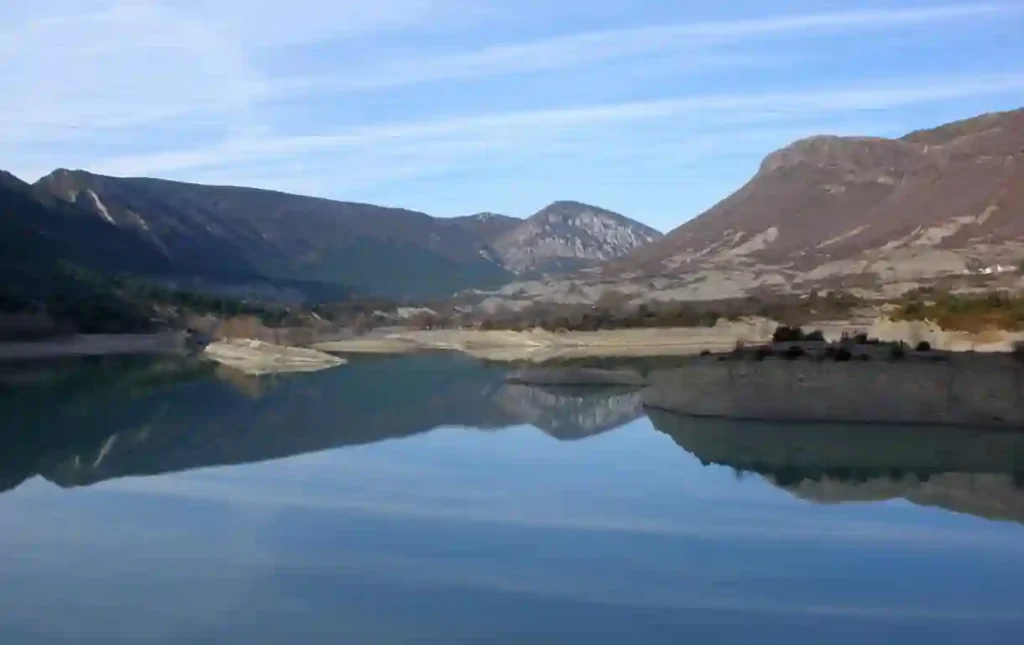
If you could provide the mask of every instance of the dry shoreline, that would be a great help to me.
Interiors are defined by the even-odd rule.
[[[556,333],[540,330],[525,331],[439,330],[424,331],[404,330],[382,335],[313,344],[314,349],[336,354],[397,354],[437,350],[458,351],[484,360],[541,362],[563,359],[586,358],[639,358],[659,356],[691,356],[706,351],[713,353],[729,352],[739,344],[769,343],[778,324],[773,320],[753,318],[734,322],[723,322],[711,328],[650,328]],[[821,329],[828,341],[838,341],[843,333],[852,334],[862,331],[882,341],[903,341],[914,347],[923,340],[937,350],[956,352],[1012,352],[1016,343],[1024,341],[1024,334],[998,331],[975,334],[942,330],[927,322],[895,322],[881,318],[866,327],[840,322],[807,325],[806,330]]]
[[[313,343],[311,349],[332,354],[392,355],[433,351],[455,351],[484,360],[542,362],[556,360],[590,358],[641,358],[663,356],[691,356],[706,351],[715,353],[732,351],[738,344],[768,343],[778,323],[768,319],[752,318],[738,321],[724,322],[710,328],[650,328],[595,331],[591,332],[491,331],[468,329],[422,330],[399,329],[342,340]],[[181,355],[199,347],[191,347],[188,335],[182,331],[143,335],[85,335],[41,341],[0,342],[0,361],[41,360],[68,357],[112,355]],[[863,331],[883,341],[902,340],[912,345],[925,340],[935,349],[949,351],[1012,352],[1015,343],[1024,341],[1024,334],[994,331],[978,335],[942,330],[926,322],[894,322],[879,318],[866,329],[842,322],[807,325],[806,329],[822,329],[827,340],[837,340],[841,334]]]
[[[542,362],[559,359],[598,357],[635,357],[696,355],[706,350],[714,352],[733,350],[737,343],[757,343],[769,341],[776,324],[765,319],[725,324],[710,328],[678,328],[607,330],[591,332],[503,331],[462,330],[401,331],[378,337],[319,343],[313,345],[314,349],[337,354],[396,354],[440,350],[457,351],[484,360]]]

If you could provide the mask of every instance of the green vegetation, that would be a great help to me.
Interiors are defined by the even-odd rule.
[[[964,294],[938,293],[927,290],[918,290],[907,295],[895,316],[898,320],[931,320],[943,329],[979,333],[988,330],[1024,331],[1024,297],[1005,292],[991,292],[983,294]]]
[[[776,328],[773,334],[772,342],[779,343],[812,342],[824,342],[825,338],[823,332],[816,330],[806,333],[799,327],[792,327],[785,325]]]
[[[5,314],[0,330],[0,337],[25,340],[48,335],[75,333],[146,333],[163,329],[184,327],[184,320],[187,314],[212,315],[218,317],[252,316],[269,326],[281,326],[298,323],[299,316],[287,307],[277,304],[251,303],[230,298],[176,289],[128,276],[108,276],[69,263],[59,262],[46,274],[33,276],[41,286],[37,298],[30,298],[6,284],[0,288],[0,313]]]

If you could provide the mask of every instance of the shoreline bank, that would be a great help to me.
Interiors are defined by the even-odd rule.
[[[352,338],[294,345],[337,355],[392,355],[444,351],[459,352],[478,359],[500,362],[544,362],[575,359],[677,357],[695,356],[703,352],[729,353],[739,345],[769,344],[778,323],[771,319],[752,318],[735,321],[723,321],[712,327],[642,328],[589,331],[547,331],[539,329],[526,331],[459,329],[419,330],[396,328]],[[200,344],[192,342],[185,331],[141,335],[83,335],[39,341],[0,342],[0,361],[35,360],[72,357],[112,355],[172,355],[201,350]],[[806,331],[821,329],[827,341],[837,341],[843,333],[852,334],[860,331],[885,342],[903,341],[912,347],[925,340],[934,350],[954,352],[1008,353],[1024,340],[1024,334],[1001,331],[993,331],[977,334],[941,330],[927,322],[896,322],[879,318],[872,325],[857,325],[841,321],[806,325]]]
[[[152,334],[87,334],[35,341],[0,342],[0,361],[28,361],[97,356],[155,356],[184,355],[189,352],[188,335],[184,332],[164,332]]]

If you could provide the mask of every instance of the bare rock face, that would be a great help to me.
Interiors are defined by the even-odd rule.
[[[621,257],[661,237],[660,232],[612,211],[572,201],[558,201],[546,207],[494,241],[493,247],[501,264],[507,269],[516,273],[556,271],[578,268]]]

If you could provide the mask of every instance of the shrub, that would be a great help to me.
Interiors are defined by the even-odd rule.
[[[821,342],[825,341],[824,333],[820,330],[814,330],[805,336],[804,340],[808,341],[817,342]]]
[[[775,332],[773,333],[772,340],[774,343],[793,342],[800,342],[805,340],[805,336],[800,327],[792,327],[783,325],[776,328]]]
[[[849,362],[852,358],[852,352],[848,348],[844,347],[840,347],[835,351],[835,355],[834,357],[837,362]]]
[[[932,347],[928,341],[920,341],[916,346],[916,351],[921,352],[926,352],[931,351]]]
[[[900,360],[904,359],[906,355],[906,351],[904,346],[902,342],[891,345],[890,351],[890,358],[893,360]]]
[[[783,356],[788,360],[794,360],[801,357],[805,355],[805,350],[801,347],[797,345],[792,345],[786,349]]]
[[[1011,354],[1013,358],[1020,362],[1024,362],[1024,342],[1018,341],[1013,343]]]
[[[711,354],[710,350],[706,349],[704,349],[700,352],[700,356],[710,356]]]

